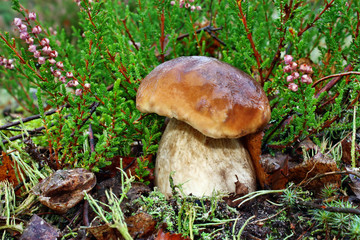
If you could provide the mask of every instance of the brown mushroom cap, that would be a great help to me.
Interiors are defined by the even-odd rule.
[[[137,92],[136,103],[137,108],[142,112],[153,112],[166,117],[178,119],[187,123],[205,135],[214,138],[237,138],[252,133],[256,132],[264,127],[270,119],[270,108],[268,100],[265,93],[260,85],[251,77],[245,73],[230,65],[213,58],[198,56],[193,56],[189,57],[182,57],[171,60],[161,64],[154,69],[142,82]]]

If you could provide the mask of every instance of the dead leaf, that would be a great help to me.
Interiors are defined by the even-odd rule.
[[[249,193],[249,190],[247,186],[242,183],[238,180],[235,183],[235,193],[230,193],[227,197],[226,195],[223,199],[226,203],[228,206],[236,208],[234,207],[236,207],[240,204],[242,200],[236,200],[239,198]],[[236,174],[236,178],[238,179],[238,177]]]
[[[125,221],[127,225],[129,233],[133,239],[144,239],[149,237],[155,232],[155,228],[157,223],[152,217],[152,216],[146,213],[137,213],[136,215],[126,218]],[[98,240],[112,240],[123,239],[122,235],[116,228],[112,228],[109,224],[105,224],[101,225],[89,227],[86,229]],[[91,224],[97,224],[96,221]]]
[[[58,229],[52,226],[44,220],[35,214],[34,214],[30,220],[30,221],[27,227],[20,238],[20,240],[56,240],[59,236],[60,238],[60,233]]]
[[[88,232],[92,234],[97,240],[115,240],[122,239],[122,236],[120,232],[115,228],[110,227],[109,224],[102,224],[104,225],[94,226],[86,228]]]
[[[155,232],[155,228],[157,223],[152,217],[152,216],[146,213],[140,212],[133,216],[128,217],[125,221],[126,221],[130,235],[135,239],[144,238],[146,238],[150,236]]]
[[[186,238],[181,235],[183,234],[174,234],[167,232],[165,233],[162,228],[161,228],[158,233],[156,238],[154,239],[157,240],[190,240],[190,238]]]
[[[237,180],[235,183],[235,194],[241,196],[243,196],[249,193],[249,190],[247,186],[239,181],[238,178],[238,176],[236,176]]]
[[[290,157],[288,155],[278,152],[273,156],[269,154],[263,155],[261,157],[261,163],[264,167],[269,175],[267,180],[269,185],[271,186],[271,189],[283,189],[285,188],[287,183],[288,183],[288,162]]]
[[[325,174],[326,173],[339,171],[339,170],[334,159],[328,157],[318,152],[313,158],[306,160],[300,164],[293,164],[289,165],[289,180],[297,184],[304,183],[308,180],[315,177],[317,175]],[[341,181],[341,176],[338,174],[333,174],[329,175],[320,177],[308,182],[304,187],[307,189],[318,190],[329,184],[334,184],[332,185],[339,188]]]
[[[45,179],[44,179],[33,188],[33,193],[39,196],[39,201],[44,205],[60,213],[65,213],[69,209],[73,207],[77,204],[84,198],[85,194],[84,192],[88,192],[95,186],[96,182],[96,178],[94,173],[85,169],[79,168],[74,169],[66,170],[59,170],[55,172]]]
[[[8,180],[8,181],[14,185],[16,185],[18,184],[18,180],[17,180],[13,162],[9,156],[3,151],[2,152],[1,162],[0,169],[0,181]]]
[[[8,180],[11,183],[15,186],[19,184],[19,182],[16,176],[16,172],[15,169],[14,164],[9,155],[8,155],[3,151],[2,150],[2,155],[0,161],[0,181]],[[17,195],[20,194],[20,188],[16,193]],[[20,171],[18,167],[17,170],[18,173]],[[21,177],[19,175],[20,181],[22,181]]]

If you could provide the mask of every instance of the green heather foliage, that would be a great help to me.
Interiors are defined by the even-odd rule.
[[[329,78],[317,83],[322,78],[329,75],[349,71],[359,71],[359,1],[293,1],[275,0],[271,1],[195,0],[195,4],[203,9],[193,11],[184,7],[180,8],[178,0],[173,7],[170,0],[149,1],[139,0],[118,1],[112,0],[81,0],[77,9],[78,15],[70,33],[60,27],[55,35],[44,19],[41,23],[38,19],[25,21],[32,9],[26,10],[17,0],[13,0],[13,9],[17,11],[33,37],[37,50],[42,51],[41,40],[45,37],[49,39],[51,49],[57,51],[56,62],[63,61],[63,67],[57,67],[47,60],[41,65],[28,49],[29,45],[19,38],[19,31],[1,33],[0,56],[14,60],[14,70],[0,66],[1,75],[0,86],[6,89],[29,114],[41,114],[45,137],[38,144],[49,146],[51,159],[59,167],[85,167],[96,170],[110,163],[108,159],[116,155],[129,156],[132,143],[139,140],[143,143],[143,156],[155,153],[160,136],[163,118],[153,114],[143,114],[136,110],[135,98],[139,83],[150,71],[162,62],[181,56],[194,55],[204,55],[218,58],[250,74],[264,86],[272,107],[272,119],[265,133],[264,143],[272,149],[286,149],[309,136],[316,141],[322,135],[338,138],[342,131],[351,131],[353,108],[358,99],[360,87],[358,75],[352,74],[346,75],[333,86],[320,94],[333,78]],[[299,86],[296,92],[289,89],[286,79],[289,74],[283,71],[286,65],[283,60],[284,55],[291,55],[300,67],[301,61],[307,61],[312,67],[312,84],[301,83],[299,78],[293,81]],[[78,86],[67,86],[61,80],[60,73],[66,82],[76,79]],[[94,152],[89,146],[89,136],[93,133],[95,141]],[[36,26],[41,26],[42,33],[34,35],[30,30]],[[57,113],[50,115],[45,114],[48,109],[56,109]],[[360,117],[355,124],[360,126]],[[71,9],[76,8],[76,0]],[[73,76],[64,77],[71,72]]]

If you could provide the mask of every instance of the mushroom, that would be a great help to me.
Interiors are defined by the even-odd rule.
[[[155,174],[155,184],[161,192],[168,196],[172,193],[169,181],[169,177],[172,172],[173,182],[177,185],[182,184],[183,193],[197,196],[210,195],[215,191],[220,191],[230,193],[235,191],[235,182],[239,182],[251,192],[256,190],[256,178],[254,166],[248,152],[245,148],[241,137],[262,130],[270,119],[270,109],[268,100],[262,88],[252,77],[228,64],[213,58],[197,56],[181,57],[163,63],[158,66],[143,79],[139,87],[136,98],[137,109],[142,112],[153,113],[171,118],[160,141],[156,159]]]

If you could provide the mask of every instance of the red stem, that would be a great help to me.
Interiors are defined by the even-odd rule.
[[[164,52],[164,44],[165,40],[164,29],[165,16],[164,15],[164,10],[163,8],[161,15],[161,33],[160,42],[161,52],[160,56],[163,63],[165,61]]]
[[[244,14],[242,10],[241,1],[238,1],[238,5],[239,13],[238,15],[242,21],[243,24],[247,33],[247,37],[250,43],[254,53],[258,67],[260,78],[261,80],[261,84],[263,84],[263,79],[261,65],[262,60],[261,56],[257,50],[254,42],[252,36],[252,34],[248,27],[247,22],[246,16]]]
[[[324,12],[330,8],[335,0],[333,0],[329,3],[327,3],[323,10],[318,14],[312,22],[313,23],[308,23],[305,27],[298,32],[298,36],[300,37],[303,33],[314,25],[316,21],[318,21]]]

